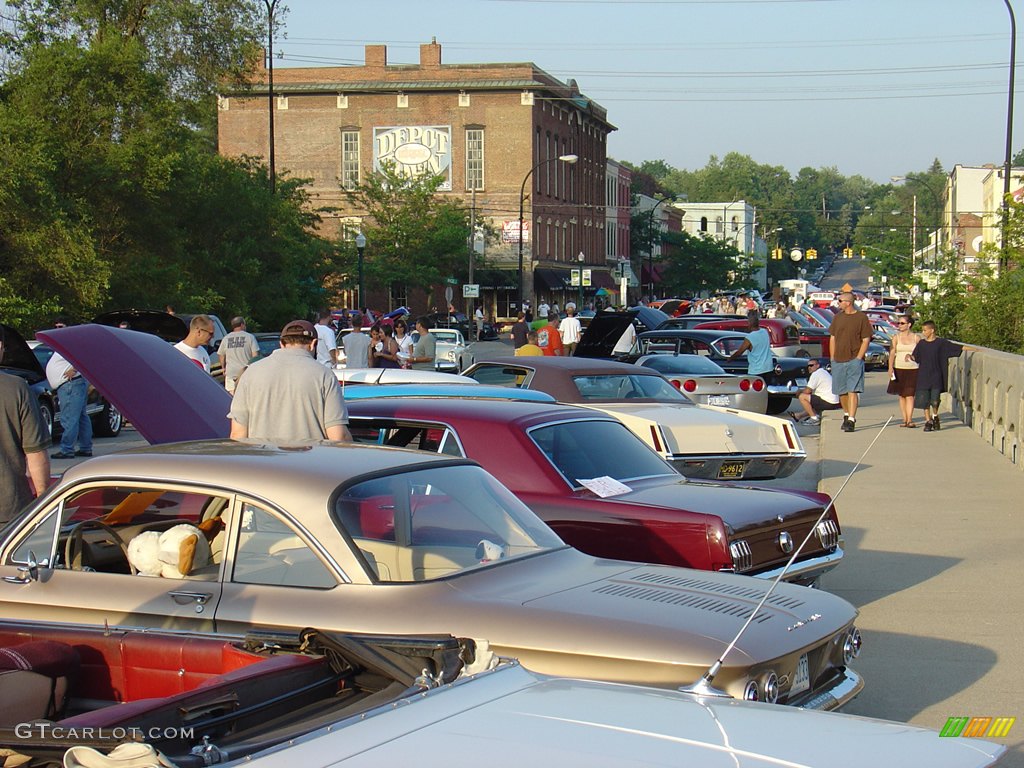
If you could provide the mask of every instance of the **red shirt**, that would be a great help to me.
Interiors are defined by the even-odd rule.
[[[562,354],[564,346],[558,328],[549,324],[544,326],[538,330],[538,345],[542,350],[545,356],[554,356]]]

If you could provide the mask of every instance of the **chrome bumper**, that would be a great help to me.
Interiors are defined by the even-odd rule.
[[[802,391],[803,387],[791,382],[785,385],[767,385],[766,389],[769,395],[789,395],[795,397]]]
[[[837,546],[834,552],[794,563],[792,567],[786,573],[785,581],[792,582],[809,583],[836,567],[845,555],[842,546]],[[783,566],[766,571],[748,574],[757,578],[767,580],[775,580],[783,570]]]
[[[833,682],[823,690],[813,692],[805,697],[787,701],[788,705],[803,709],[828,711],[838,709],[848,703],[860,693],[864,686],[863,678],[850,668],[846,666]]]
[[[783,478],[792,474],[802,465],[806,458],[806,451],[782,454],[760,454],[700,455],[662,454],[680,473],[689,478],[730,481],[735,480],[750,480]],[[719,477],[724,463],[741,461],[745,463],[742,474],[735,477]]]

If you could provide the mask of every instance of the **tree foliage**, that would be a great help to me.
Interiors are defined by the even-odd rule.
[[[344,191],[349,202],[368,217],[363,230],[367,240],[364,263],[366,286],[386,286],[395,281],[401,281],[411,286],[432,286],[457,273],[465,262],[469,229],[469,213],[459,200],[440,197],[437,191],[443,179],[440,175],[405,176],[392,165],[385,165],[381,170],[368,175],[364,181],[352,189]],[[348,252],[351,265],[353,249],[350,244]],[[349,274],[355,278],[355,270],[349,266]]]

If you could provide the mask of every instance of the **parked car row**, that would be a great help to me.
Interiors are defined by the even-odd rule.
[[[158,339],[99,325],[40,333],[42,340],[69,358],[135,425],[152,446],[87,460],[75,466],[0,533],[0,598],[8,626],[0,624],[0,648],[42,640],[89,656],[88,675],[59,685],[56,663],[36,672],[50,696],[20,710],[65,725],[117,730],[163,725],[149,743],[181,764],[389,764],[441,749],[457,765],[494,750],[488,763],[675,764],[757,761],[821,766],[930,759],[957,767],[992,765],[1003,748],[974,740],[970,750],[928,731],[821,712],[847,703],[864,684],[851,665],[861,648],[855,608],[836,596],[800,586],[841,561],[841,528],[827,495],[687,481],[628,428],[616,409],[635,399],[651,411],[730,414],[731,410],[694,405],[652,369],[620,363],[566,359],[553,370],[576,371],[580,405],[553,403],[537,370],[515,372],[510,385],[477,397],[351,397],[351,431],[363,445],[226,439],[229,394]],[[207,542],[158,578],[141,576],[140,542],[184,525],[200,527]],[[779,465],[802,461],[800,439],[790,430]],[[24,746],[54,760],[66,745],[42,738]],[[676,404],[657,402],[646,379],[662,381]],[[803,735],[826,730],[830,738],[812,749]],[[114,353],[134,372],[130,383],[114,367]],[[479,369],[523,363],[523,359],[478,362]],[[90,745],[106,752],[118,738],[101,737]],[[481,385],[462,381],[449,388],[469,393]],[[373,389],[371,370],[352,391]],[[807,538],[812,549],[798,553],[793,542]]]

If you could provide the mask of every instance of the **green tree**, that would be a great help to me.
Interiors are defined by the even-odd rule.
[[[683,296],[694,295],[705,290],[713,290],[742,286],[749,278],[751,267],[741,265],[739,251],[732,245],[716,238],[705,236],[697,237],[684,232],[665,232],[662,238],[667,247],[661,262],[664,266],[662,273],[662,285],[667,294]]]
[[[447,277],[456,274],[466,259],[469,213],[459,200],[438,196],[437,191],[443,180],[441,175],[406,176],[390,164],[367,176],[364,182],[344,192],[350,204],[368,217],[362,228],[367,239],[364,264],[366,286],[386,286],[397,281],[427,289],[440,283]],[[355,286],[354,247],[349,243],[345,250],[350,285]]]

